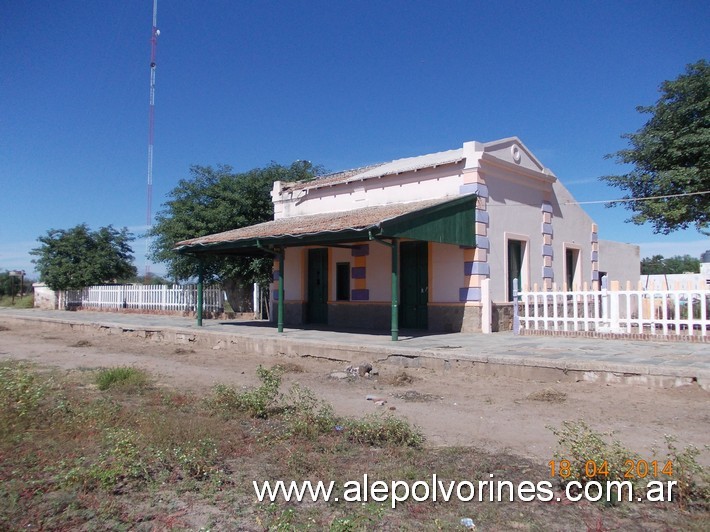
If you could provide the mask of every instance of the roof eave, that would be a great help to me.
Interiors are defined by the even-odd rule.
[[[371,175],[364,176],[362,175],[373,170],[369,169],[359,174],[356,174],[341,181],[335,181],[322,183],[318,183],[318,179],[307,182],[306,186],[296,188],[287,186],[289,185],[285,183],[282,192],[292,192],[298,190],[306,191],[345,185],[353,183],[382,178],[391,175],[399,175],[412,172],[418,172],[427,169],[456,164],[460,163],[466,159],[462,156],[455,159],[451,160],[398,170],[390,170],[376,173]],[[382,166],[384,166],[389,163],[383,163]]]
[[[268,254],[268,250],[277,247],[294,247],[316,245],[338,244],[346,242],[368,241],[371,234],[380,234],[379,223],[360,228],[354,228],[338,231],[325,231],[296,235],[285,235],[254,237],[234,241],[207,243],[187,244],[175,248],[176,252],[182,254],[234,254],[249,255]]]

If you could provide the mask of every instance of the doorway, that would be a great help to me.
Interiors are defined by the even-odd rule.
[[[399,323],[402,328],[421,329],[428,329],[428,242],[413,241],[415,242],[401,242],[400,247],[400,310]]]
[[[514,288],[517,288],[518,292],[521,290],[522,282],[522,269],[525,245],[525,242],[518,240],[509,239],[507,243],[507,271],[508,301],[513,301]],[[514,280],[517,279],[517,287],[514,286]]]
[[[328,251],[326,248],[308,249],[308,271],[307,294],[307,322],[313,324],[327,324],[328,305]]]
[[[581,290],[580,281],[581,276],[579,270],[579,259],[580,249],[566,248],[565,253],[565,279],[568,291],[573,291],[576,289]]]

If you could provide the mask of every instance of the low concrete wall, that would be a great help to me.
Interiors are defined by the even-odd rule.
[[[410,347],[394,342],[389,346],[358,345],[280,337],[265,337],[261,335],[237,334],[167,327],[135,327],[106,323],[84,323],[52,318],[25,318],[0,316],[0,321],[25,327],[31,326],[39,330],[53,330],[62,329],[99,337],[106,335],[136,338],[155,343],[180,345],[198,345],[226,351],[235,356],[245,354],[269,356],[308,357],[351,363],[368,360],[375,364],[390,364],[405,367],[425,368],[440,371],[456,371],[459,376],[462,370],[478,375],[492,375],[555,382],[574,382],[581,381],[667,387],[695,384],[710,390],[710,379],[695,368],[658,367],[662,374],[649,373],[647,368],[605,362],[544,360],[534,357],[472,353],[464,355],[441,349],[423,349]]]
[[[51,289],[44,283],[33,283],[34,297],[34,307],[47,310],[54,310],[58,308],[58,300],[56,292]]]
[[[428,311],[428,315],[429,331],[434,332],[453,333],[457,332],[472,333],[481,332],[481,313],[482,309],[480,306],[448,305],[437,304],[429,306]]]
[[[328,303],[328,326],[339,328],[366,329],[388,331],[391,327],[391,305],[382,303]],[[428,306],[428,331],[441,333],[462,332],[481,332],[481,307],[458,305],[443,305],[439,304]],[[307,304],[299,302],[293,303],[286,302],[284,310],[284,324],[294,326],[302,326],[306,324]]]
[[[196,318],[197,314],[194,310],[185,311],[179,310],[161,310],[139,309],[109,309],[85,308],[81,306],[76,306],[66,309],[67,311],[88,312],[97,312],[109,314],[131,314],[151,316],[176,316]],[[241,312],[219,312],[203,311],[203,319],[228,320],[255,320],[253,312],[239,313]]]
[[[509,331],[513,329],[513,302],[507,303],[493,303],[492,308],[492,332]]]
[[[328,303],[328,326],[339,328],[366,329],[386,331],[391,328],[391,305],[381,303]],[[457,332],[472,333],[480,333],[482,329],[482,306],[451,304],[434,304],[428,306],[428,331],[435,333],[453,333]],[[307,302],[286,302],[284,308],[284,323],[288,326],[300,326],[307,325]],[[512,304],[493,304],[493,331],[512,330]],[[275,304],[272,311],[273,321],[276,320],[277,310]]]
[[[387,331],[391,329],[391,306],[387,304],[367,303],[328,303],[328,324],[335,327],[345,328],[368,329]]]
[[[284,322],[286,325],[297,326],[303,325],[306,315],[306,304],[302,302],[293,303],[286,301],[284,304]],[[276,324],[278,317],[278,307],[274,303],[272,311],[272,321]]]

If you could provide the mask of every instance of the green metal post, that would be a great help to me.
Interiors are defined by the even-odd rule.
[[[398,240],[395,238],[392,239],[391,256],[392,260],[391,269],[392,300],[391,307],[391,337],[392,341],[398,341],[398,335],[399,331],[398,326],[398,294],[399,290],[398,275]]]
[[[203,289],[204,279],[203,268],[202,263],[200,263],[198,273],[197,298],[197,326],[200,327],[202,326],[203,316]]]
[[[279,276],[277,314],[277,325],[279,334],[283,332],[284,324],[284,271],[285,249],[283,249],[278,256],[279,260]]]

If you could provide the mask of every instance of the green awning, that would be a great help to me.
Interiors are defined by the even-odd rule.
[[[375,239],[401,238],[468,246],[475,246],[475,213],[476,195],[470,194],[464,196],[369,207],[353,210],[283,218],[225,232],[196,238],[180,242],[174,247],[178,252],[190,254],[217,254],[262,255],[268,249],[300,246],[319,245],[323,246],[362,242]]]

